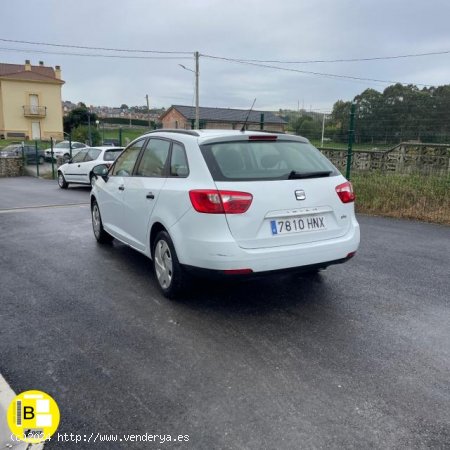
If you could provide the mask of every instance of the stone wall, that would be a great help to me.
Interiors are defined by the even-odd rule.
[[[419,173],[441,175],[450,175],[450,145],[442,144],[434,144],[402,143],[390,149],[386,150],[369,150],[365,151],[357,150],[353,152],[352,165],[352,170],[361,171],[372,171],[376,170],[386,172],[393,172],[405,174],[412,173]],[[319,150],[341,170],[345,170],[347,161],[347,150],[327,148],[322,148]]]
[[[23,175],[24,168],[23,159],[20,157],[0,157],[0,177],[15,177]]]

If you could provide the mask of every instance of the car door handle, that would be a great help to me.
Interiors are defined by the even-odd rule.
[[[155,197],[153,193],[151,192],[149,192],[146,196],[147,199],[154,199]]]
[[[124,189],[124,185],[120,185],[118,188],[119,190],[124,191],[125,187]]]

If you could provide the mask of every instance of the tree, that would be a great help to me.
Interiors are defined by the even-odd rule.
[[[129,108],[126,104],[122,104],[120,107],[120,109],[124,110],[128,110]]]
[[[96,119],[97,121],[97,116],[95,113],[91,113],[87,107],[83,103],[79,103],[78,106],[68,113],[64,118],[64,131],[70,134],[72,130],[80,125],[88,125],[90,118],[91,126],[95,124]]]
[[[336,130],[333,140],[340,142],[344,142],[347,140],[348,132],[348,126],[350,114],[351,105],[351,101],[346,101],[338,100],[333,106],[331,117],[331,124],[335,126]]]
[[[72,140],[81,142],[89,144],[89,127],[84,125],[80,125],[73,129],[71,136]],[[96,146],[101,145],[101,137],[99,132],[96,128],[91,126],[91,132],[92,146]]]
[[[301,135],[310,139],[318,139],[321,134],[321,121],[315,120],[309,115],[304,115],[299,117],[295,117],[291,116],[289,123],[289,128],[296,134]]]

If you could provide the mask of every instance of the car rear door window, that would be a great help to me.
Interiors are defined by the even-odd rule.
[[[180,144],[176,143],[173,143],[172,147],[170,169],[170,176],[177,177],[187,177],[189,173],[188,163],[184,147]]]
[[[158,139],[150,139],[139,163],[135,174],[136,176],[153,177],[161,177],[165,176],[165,169],[170,147],[170,141]]]
[[[105,151],[104,155],[103,157],[104,161],[115,161],[122,151],[123,150],[121,147],[120,149],[110,150]]]

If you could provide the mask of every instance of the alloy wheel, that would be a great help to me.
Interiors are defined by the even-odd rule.
[[[155,248],[155,268],[157,279],[162,288],[167,289],[169,288],[172,281],[173,271],[173,267],[172,258],[171,254],[170,249],[166,241],[160,240],[157,244]]]

